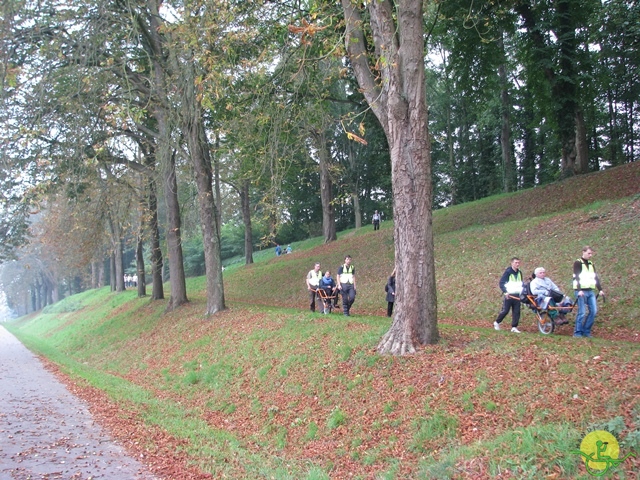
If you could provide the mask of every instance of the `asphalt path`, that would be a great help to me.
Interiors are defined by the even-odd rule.
[[[73,480],[105,479],[114,480],[148,480],[157,479],[140,462],[128,456],[123,448],[115,443],[108,433],[94,421],[85,403],[70,393],[43,365],[38,359],[11,334],[0,325],[0,480],[52,480],[56,479]]]

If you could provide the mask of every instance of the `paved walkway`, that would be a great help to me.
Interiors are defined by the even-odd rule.
[[[53,479],[76,480],[103,479],[114,480],[150,480],[156,478],[138,461],[127,456],[123,448],[114,443],[113,439],[93,420],[86,405],[67,390],[52,374],[45,370],[41,362],[12,335],[0,325],[0,480]]]

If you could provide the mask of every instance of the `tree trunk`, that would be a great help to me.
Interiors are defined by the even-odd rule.
[[[533,43],[533,54],[543,72],[551,91],[553,104],[551,108],[558,127],[557,135],[561,145],[561,173],[564,178],[576,174],[576,136],[575,113],[578,108],[577,87],[579,83],[577,63],[578,59],[578,41],[576,35],[577,21],[578,15],[575,8],[580,8],[577,2],[569,0],[559,0],[553,3],[555,23],[554,32],[556,40],[552,47],[557,50],[559,60],[555,71],[549,59],[549,45],[544,35],[545,31],[531,1],[516,2],[515,8],[522,17],[526,29]]]
[[[222,223],[222,214],[221,210],[222,202],[220,174],[220,164],[218,152],[220,148],[219,140],[219,136],[216,132],[215,143],[215,154],[213,156],[213,182],[215,194],[215,204],[216,220],[215,224],[217,229],[218,236],[220,237],[221,231],[220,231]]]
[[[167,230],[166,235],[167,251],[169,262],[169,276],[171,294],[166,310],[172,310],[188,302],[181,239],[181,224],[175,164],[175,154],[172,150],[170,142],[172,132],[167,104],[169,97],[167,93],[166,82],[167,72],[165,62],[167,55],[163,45],[161,16],[159,10],[161,0],[148,0],[150,28],[144,34],[150,41],[145,45],[150,55],[153,68],[152,84],[154,96],[153,115],[157,123],[158,139],[158,144],[156,152],[157,160],[161,168],[164,185],[164,195],[166,206]]]
[[[141,220],[140,230],[137,237],[136,252],[136,267],[138,280],[137,285],[137,289],[138,297],[141,298],[146,296],[145,266],[143,252],[143,226]]]
[[[156,181],[154,177],[149,181],[148,188],[148,194],[149,222],[148,227],[150,232],[151,242],[151,258],[152,292],[151,296],[152,300],[157,300],[164,299],[163,280],[163,260],[160,242],[160,235],[158,223],[158,213],[157,202]]]
[[[110,275],[110,288],[112,292],[116,291],[116,274],[115,270],[116,270],[115,252],[112,251],[109,257]]]
[[[390,149],[392,165],[392,183],[394,198],[394,228],[396,279],[396,307],[393,323],[378,345],[378,353],[405,354],[415,352],[419,346],[438,342],[435,269],[432,221],[431,150],[428,136],[423,43],[424,35],[422,0],[408,0],[398,3],[396,11],[389,0],[368,2],[373,40],[375,44],[379,70],[382,79],[378,85],[367,58],[361,16],[351,0],[342,0],[346,23],[345,43],[358,81],[367,101],[383,126]]]
[[[37,305],[38,307],[37,298],[37,285],[32,283],[31,288],[31,311],[36,311],[38,310]]]
[[[171,295],[167,306],[167,310],[173,310],[188,302],[184,266],[183,253],[181,243],[181,227],[180,210],[177,189],[177,182],[175,168],[175,156],[169,155],[168,163],[164,168],[164,190],[166,206],[167,228],[166,238],[169,264],[169,278]]]
[[[355,228],[358,229],[362,227],[362,213],[360,204],[359,200],[358,189],[358,182],[357,175],[352,175],[352,179],[355,176],[354,183],[351,187],[352,188],[351,195],[353,206],[354,220],[355,224]],[[357,172],[358,164],[356,156],[358,156],[354,150],[353,146],[349,143],[347,152],[348,156],[349,166],[351,172]]]
[[[220,237],[217,222],[219,218],[214,198],[212,162],[209,153],[208,142],[202,121],[202,109],[200,103],[196,100],[193,68],[190,63],[184,68],[185,76],[183,98],[183,131],[186,136],[194,172],[198,195],[205,261],[207,307],[204,315],[211,315],[225,309],[225,304],[220,255]]]
[[[501,110],[502,122],[500,139],[501,143],[503,166],[503,191],[508,192],[515,191],[517,183],[512,153],[510,120],[511,104],[508,88],[509,83],[506,72],[506,57],[502,35],[498,39],[498,44],[503,58],[498,67],[498,73],[500,81],[501,91]]]
[[[318,133],[313,135],[315,145],[317,149],[319,161],[320,179],[320,191],[323,219],[323,230],[324,242],[327,243],[337,240],[335,217],[333,203],[333,194],[332,181],[330,171],[330,147],[324,133]]]
[[[113,256],[113,261],[112,263],[115,289],[116,292],[122,292],[125,290],[124,275],[123,250],[120,225],[112,218],[111,213],[108,216],[108,223],[111,235],[111,240]]]
[[[247,178],[242,181],[242,186],[240,192],[241,208],[243,221],[245,229],[244,240],[245,264],[253,264],[253,236],[251,219],[250,198],[249,190],[250,182]]]
[[[98,281],[99,273],[99,266],[101,262],[97,261],[98,260],[93,260],[91,263],[91,289],[95,289],[99,288],[99,279]]]
[[[455,206],[458,202],[458,191],[456,169],[456,164],[454,144],[453,131],[451,119],[451,104],[448,102],[446,106],[447,135],[448,159],[449,172],[451,183],[451,204]],[[450,89],[449,80],[447,77],[446,82],[446,87],[448,95],[450,96]]]
[[[576,144],[575,148],[576,152],[576,157],[575,168],[577,174],[584,174],[589,172],[589,167],[587,131],[586,129],[584,115],[582,109],[578,108],[576,112],[575,120],[576,128]]]

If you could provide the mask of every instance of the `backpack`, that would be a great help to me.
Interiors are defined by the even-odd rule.
[[[531,279],[527,279],[524,283],[523,281],[523,287],[522,292],[520,296],[521,303],[523,303],[527,305],[531,305],[532,303],[530,299],[533,294],[532,294],[530,285]]]

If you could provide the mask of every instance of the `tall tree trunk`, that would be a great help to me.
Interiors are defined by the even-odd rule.
[[[242,186],[240,192],[241,207],[243,222],[245,228],[244,241],[245,264],[253,264],[253,237],[251,217],[250,199],[250,195],[249,191],[250,183],[249,179],[244,179],[242,182]]]
[[[451,104],[447,103],[446,107],[447,135],[447,141],[449,161],[448,162],[451,185],[451,204],[455,205],[459,203],[458,198],[458,185],[456,171],[456,162],[454,144],[453,130],[451,122]],[[449,89],[448,78],[447,80],[447,92]]]
[[[109,257],[110,275],[110,288],[112,292],[116,291],[116,266],[115,253],[116,252],[112,251]]]
[[[39,311],[42,307],[42,286],[38,278],[36,278],[35,282],[36,302],[36,306],[35,311]]]
[[[196,97],[193,67],[190,64],[184,68],[185,76],[183,95],[183,130],[186,136],[195,176],[195,181],[198,193],[198,202],[200,210],[200,220],[203,236],[203,242],[207,285],[206,289],[207,305],[205,315],[211,315],[225,309],[224,289],[220,256],[220,237],[217,222],[219,217],[215,203],[213,184],[212,162],[209,153],[208,142],[202,120],[202,108]]]
[[[522,168],[522,188],[529,188],[535,186],[536,174],[536,155],[535,140],[536,136],[532,127],[533,119],[532,106],[530,102],[525,102],[523,109],[524,122]]]
[[[149,52],[153,68],[152,86],[154,98],[153,115],[157,123],[158,136],[157,159],[161,169],[164,185],[164,195],[166,206],[167,229],[166,238],[169,269],[169,276],[171,294],[166,310],[173,310],[188,302],[181,239],[181,224],[175,164],[175,154],[171,147],[171,124],[167,104],[169,100],[166,86],[167,68],[165,64],[167,55],[165,51],[161,34],[163,25],[161,21],[160,6],[163,0],[147,0],[147,6],[149,10],[149,28],[144,34],[151,40],[145,45]]]
[[[216,225],[218,236],[221,236],[222,214],[222,199],[221,192],[220,169],[220,162],[218,153],[220,149],[220,142],[218,133],[216,131],[215,144],[215,151],[213,157],[213,182],[215,194],[215,211],[217,216],[216,219]]]
[[[156,300],[164,299],[163,278],[163,260],[160,242],[160,235],[158,221],[158,210],[157,199],[156,182],[155,178],[151,178],[148,185],[148,207],[149,211],[148,224],[151,240],[151,255],[150,259],[151,263],[152,288],[151,299]]]
[[[125,291],[124,276],[123,249],[121,231],[119,223],[113,219],[112,215],[108,214],[108,223],[111,235],[111,240],[113,255],[113,264],[112,262],[115,290],[117,292],[121,292]]]
[[[578,108],[576,112],[575,125],[576,123],[576,173],[581,174],[588,173],[589,171],[588,145],[587,132],[584,116],[582,109]]]
[[[424,34],[422,0],[408,0],[398,3],[396,10],[389,0],[383,0],[367,3],[371,20],[371,31],[378,58],[370,64],[367,56],[360,12],[351,0],[342,0],[346,24],[345,42],[356,77],[368,103],[379,120],[385,132],[391,153],[394,202],[394,226],[396,281],[396,309],[391,327],[378,344],[379,353],[401,354],[414,353],[418,346],[438,342],[436,288],[432,217],[431,154],[428,132],[423,50]],[[378,85],[370,66],[377,65],[382,78]]]
[[[498,67],[498,73],[500,81],[501,93],[501,113],[502,121],[500,138],[503,164],[503,191],[508,192],[515,191],[517,184],[515,170],[515,166],[512,153],[511,130],[511,102],[508,89],[509,84],[506,72],[506,56],[502,34],[498,39],[498,45],[503,58]]]
[[[576,136],[575,113],[579,107],[577,95],[577,87],[579,83],[577,63],[578,59],[578,41],[576,36],[577,16],[576,8],[581,8],[577,0],[559,0],[553,2],[555,21],[554,33],[557,40],[552,46],[558,50],[559,62],[555,70],[549,59],[548,44],[544,35],[544,29],[530,0],[517,2],[515,8],[522,17],[526,29],[534,45],[534,50],[533,54],[544,74],[551,91],[553,104],[551,108],[558,127],[557,135],[561,146],[561,172],[563,177],[573,176],[576,172]]]
[[[181,242],[181,227],[180,210],[177,189],[177,183],[175,167],[175,156],[170,153],[168,163],[163,169],[164,173],[164,190],[166,206],[167,228],[166,238],[168,255],[170,288],[171,294],[167,307],[168,310],[173,310],[188,302],[187,296],[183,254]]]
[[[98,281],[99,275],[99,266],[101,262],[97,261],[98,260],[93,260],[91,263],[91,289],[95,289],[99,288],[99,279]]]
[[[323,217],[323,230],[324,242],[327,243],[337,240],[334,208],[333,205],[333,194],[332,181],[330,171],[330,146],[324,132],[319,132],[312,135],[318,153],[320,177],[320,193]]]
[[[136,246],[136,268],[138,280],[137,285],[137,289],[138,297],[141,298],[146,296],[146,290],[145,267],[143,251],[143,233],[142,231],[143,227],[142,222],[140,226],[140,231],[138,232]]]
[[[362,214],[358,192],[358,179],[357,175],[352,175],[353,181],[354,182],[351,186],[351,194],[353,209],[355,226],[356,230],[362,227]],[[350,172],[357,172],[358,166],[357,157],[357,153],[351,144],[349,144],[347,153],[349,162]]]
[[[38,310],[37,291],[37,284],[32,284],[31,287],[31,311],[36,311]]]

